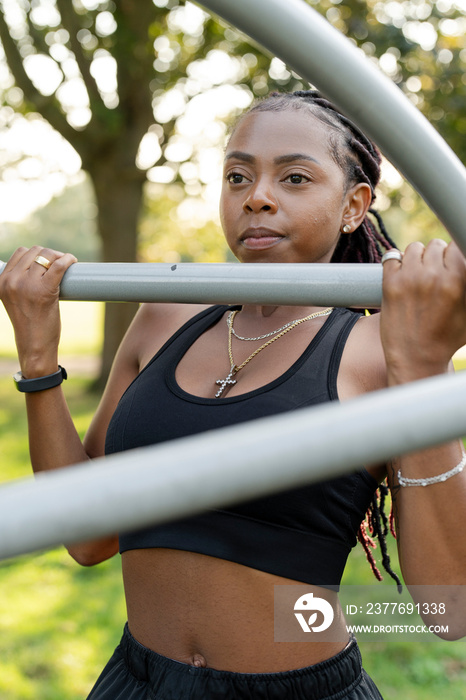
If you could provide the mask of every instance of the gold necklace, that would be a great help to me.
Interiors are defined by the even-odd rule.
[[[263,344],[250,355],[247,359],[237,366],[234,361],[232,350],[233,322],[238,310],[231,313],[228,318],[228,352],[230,363],[230,371],[224,380],[216,380],[216,384],[220,386],[214,398],[219,398],[225,390],[228,385],[232,386],[238,382],[233,377],[242,369],[259,353],[268,346],[287,333],[295,327],[304,322],[322,316],[328,316],[333,310],[332,306],[322,311],[316,312],[304,318],[298,319],[293,322],[272,338]]]

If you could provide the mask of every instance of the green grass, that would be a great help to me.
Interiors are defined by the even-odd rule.
[[[62,548],[0,562],[0,700],[80,700],[86,696],[119,640],[125,619],[125,608],[120,571],[119,556],[94,568],[81,568]],[[0,480],[5,481],[30,476],[24,403],[24,397],[15,390],[12,382],[10,378],[0,380]],[[74,378],[66,387],[67,397],[78,429],[83,435],[95,409],[96,399],[87,392],[87,382]]]
[[[92,569],[80,568],[61,548],[0,563],[0,700],[82,700],[86,696],[119,640],[125,619],[125,609],[118,556]],[[364,664],[369,674],[376,680],[385,700],[437,700],[442,696],[449,700],[466,700],[466,646],[464,642],[438,641],[424,643],[412,642],[360,643]],[[24,397],[15,390],[11,378],[0,379],[0,480],[5,481],[29,475],[30,471],[26,438],[26,422],[24,412]],[[96,399],[86,391],[87,383],[74,377],[66,385],[67,398],[79,431],[83,434],[95,409]],[[351,557],[343,583],[357,585],[372,583],[376,585],[363,554],[358,546]],[[390,545],[395,568],[396,564],[395,544]]]
[[[76,700],[87,697],[91,687],[117,644],[125,617],[119,562],[117,558],[92,569],[79,568],[63,550],[56,550],[0,564],[0,697],[4,700]]]
[[[437,700],[440,696],[448,700],[466,700],[466,640],[451,642],[429,637],[429,641],[421,642],[417,641],[359,642],[364,666],[379,688],[385,700]],[[352,551],[341,585],[391,585],[391,578],[385,573],[383,584],[375,581],[362,550],[359,546]],[[395,541],[390,536],[389,547],[393,568],[399,573]],[[375,596],[370,600],[380,600]]]

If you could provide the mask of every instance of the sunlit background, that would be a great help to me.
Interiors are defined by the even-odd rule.
[[[214,21],[196,5],[180,0],[141,0],[0,0],[0,190],[0,259],[6,260],[17,246],[44,243],[75,252],[83,262],[102,258],[102,242],[98,232],[98,204],[91,176],[85,172],[78,152],[38,113],[48,106],[66,128],[89,139],[101,109],[110,130],[121,116],[122,84],[115,41],[120,26],[131,19],[131,7],[139,14],[153,10],[144,34],[149,34],[150,106],[149,121],[131,149],[130,173],[144,180],[144,199],[138,227],[137,260],[158,262],[223,261],[228,255],[222,241],[217,212],[222,154],[228,130],[244,108],[273,89],[292,90],[308,87],[280,59],[265,56],[235,29]],[[0,563],[0,700],[79,700],[85,697],[119,638],[125,611],[117,557],[94,568],[79,568],[62,549]],[[465,163],[466,157],[466,0],[304,0],[320,12],[401,89],[438,129]],[[437,641],[426,644],[363,644],[364,663],[387,699],[436,700],[440,697],[466,700],[466,664],[463,644]],[[65,391],[77,429],[83,436],[95,409],[97,397],[88,390],[97,373],[102,341],[103,306],[91,303],[63,302],[60,360],[70,373]],[[11,326],[0,304],[0,482],[30,475],[24,398],[15,391],[11,375],[18,367]],[[394,240],[403,248],[408,242],[448,236],[434,216],[392,166],[386,162],[376,203]],[[362,551],[356,550],[345,573],[347,585],[373,581]],[[129,128],[121,136],[124,148],[130,139]],[[66,23],[57,8],[70,12]],[[8,66],[14,60],[17,80]],[[466,360],[458,359],[457,367],[465,367]],[[34,100],[27,100],[33,84]]]
[[[255,98],[266,95],[271,88],[295,89],[307,86],[278,58],[261,59],[256,47],[234,29],[220,24],[221,33],[206,51],[202,50],[209,15],[191,2],[178,5],[177,0],[153,0],[153,5],[166,12],[166,24],[153,32],[152,122],[139,144],[135,165],[146,175],[144,206],[139,224],[138,259],[148,261],[209,261],[229,259],[220,234],[218,204],[223,148],[230,125]],[[19,244],[44,243],[73,251],[82,260],[100,260],[102,253],[96,223],[97,207],[92,184],[77,152],[38,112],[28,108],[26,96],[13,77],[5,53],[0,46],[0,259],[6,259]],[[460,157],[464,157],[466,130],[466,0],[419,0],[408,2],[366,0],[365,8],[351,0],[307,0],[360,48],[443,132]],[[56,100],[71,127],[84,133],[94,119],[88,83],[54,0],[2,0],[2,10],[12,38],[17,44],[24,70],[40,96]],[[83,21],[75,39],[88,58],[90,75],[107,110],[119,111],[118,63],[112,54],[112,43],[117,27],[113,0],[74,0],[72,7],[81,18],[92,15],[92,22]],[[403,248],[412,240],[428,240],[434,236],[448,237],[441,225],[391,164],[384,160],[383,175],[376,202],[392,236]],[[0,353],[12,341],[2,334]]]
[[[171,218],[201,226],[208,221],[216,222],[221,158],[226,129],[225,119],[247,107],[254,97],[267,93],[267,82],[259,77],[254,86],[254,94],[240,82],[258,61],[254,53],[231,56],[225,47],[189,64],[186,78],[154,98],[154,124],[141,141],[137,162],[147,173],[147,196],[159,197],[161,184],[168,185],[180,178],[184,184],[183,194],[166,188],[169,198],[179,199]],[[0,223],[21,222],[72,186],[79,185],[85,179],[79,157],[72,147],[37,114],[17,114],[25,96],[14,81],[0,51],[0,90],[5,98],[0,113]],[[53,0],[33,2],[29,19],[39,28],[50,28],[45,38],[51,55],[39,54],[26,40],[21,49],[27,74],[42,95],[56,94],[70,124],[77,129],[85,128],[92,116],[88,94],[74,55],[67,46],[69,35],[60,25],[60,17]],[[466,1],[439,0],[438,2],[386,2],[370,3],[375,17],[381,24],[399,29],[401,36],[425,53],[437,49],[436,62],[448,69],[453,59],[452,49],[439,46],[439,40],[447,40],[457,47],[466,34],[466,16],[448,17],[452,10],[466,12]],[[109,50],[100,47],[93,56],[91,71],[106,106],[112,108],[118,105],[117,65]],[[172,10],[167,21],[170,31],[183,33],[185,43],[195,43],[202,34],[207,14],[189,2]],[[374,44],[355,33],[363,51],[391,78],[397,80],[400,74],[400,51],[394,44],[381,53]],[[99,37],[111,37],[116,26],[110,3],[99,0],[80,0],[76,4],[89,11],[101,10],[96,16],[95,31]],[[154,39],[154,69],[160,74],[170,69],[178,47],[165,34]],[[378,207],[383,211],[390,206],[387,194],[402,187],[402,178],[389,164],[384,166],[384,183],[378,198]],[[2,4],[10,26],[17,37],[25,33],[25,14],[17,0],[4,0]],[[412,101],[422,107],[424,91],[429,89],[429,75],[409,75],[403,86]],[[339,28],[348,14],[348,7],[336,0],[327,4],[326,17]],[[158,164],[163,153],[160,144],[162,125],[176,118],[176,132],[165,145],[163,164]],[[290,73],[281,61],[275,57],[270,64],[269,74],[272,79],[288,78]],[[95,49],[96,36],[83,28],[78,35],[81,45],[90,50]],[[417,207],[409,190],[399,200],[400,208],[408,213]],[[434,107],[429,117],[440,122],[445,116],[440,107]],[[0,228],[0,241],[11,239],[11,229]],[[154,0],[158,8],[173,4],[165,0]],[[92,195],[85,214],[92,219]],[[432,16],[443,12],[448,15],[433,22]],[[167,256],[155,243],[155,252]],[[459,55],[466,62],[465,47]]]

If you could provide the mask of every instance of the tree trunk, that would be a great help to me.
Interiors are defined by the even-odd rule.
[[[106,262],[135,262],[137,258],[137,232],[142,203],[145,174],[134,167],[125,170],[120,164],[116,166],[114,160],[101,159],[89,172],[93,182],[98,210],[98,226],[102,244],[102,259]],[[137,303],[107,303],[105,308],[104,341],[99,375],[94,385],[95,389],[101,390],[105,385],[117,349],[138,307]]]

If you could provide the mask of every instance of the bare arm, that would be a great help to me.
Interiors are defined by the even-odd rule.
[[[434,602],[432,596],[439,595],[446,604],[450,629],[449,638],[458,638],[466,635],[466,591],[463,585],[466,580],[466,539],[461,535],[466,518],[466,470],[446,481],[426,486],[401,486],[397,477],[398,469],[404,478],[419,479],[437,476],[454,468],[462,460],[462,444],[458,441],[398,458],[389,467],[388,475],[395,512],[400,563],[404,578],[417,602]],[[455,244],[446,245],[443,241],[432,241],[426,249],[420,243],[409,246],[401,263],[393,259],[384,264],[384,284],[381,320],[381,336],[386,358],[388,387],[448,372],[450,367],[450,359],[456,350],[466,343],[466,261]],[[452,586],[448,593],[439,586]]]
[[[13,323],[21,371],[26,378],[30,379],[53,373],[58,370],[58,345],[60,334],[60,321],[58,305],[59,284],[65,271],[76,259],[72,256],[36,247],[29,250],[21,248],[12,256],[0,278],[0,296]],[[122,346],[107,394],[105,415],[109,417],[106,424],[102,421],[100,427],[102,434],[99,441],[100,448],[90,452],[83,445],[73,423],[61,386],[46,390],[26,394],[26,398],[31,462],[34,472],[56,469],[102,455],[106,428],[118,400],[126,387],[138,372],[137,360],[131,352],[135,349],[131,344],[128,349]],[[117,537],[110,537],[69,547],[70,554],[80,563],[90,565],[108,558],[118,551]],[[39,253],[53,262],[48,271],[33,261]]]
[[[82,444],[74,425],[61,386],[46,390],[26,394],[31,462],[34,472],[51,470],[103,456],[105,452],[105,437],[110,420],[123,393],[142,368],[173,333],[202,307],[176,304],[146,304],[141,306],[118,351],[102,398]],[[58,303],[59,285],[65,272],[77,259],[72,256],[37,247],[28,250],[22,247],[15,252],[0,277],[0,297],[13,323],[21,370],[26,378],[30,379],[53,373],[58,370],[58,346],[60,334],[60,319]],[[118,550],[118,537],[114,536],[67,547],[72,557],[84,565],[93,565],[114,555]],[[33,261],[39,254],[53,262],[48,271]]]

